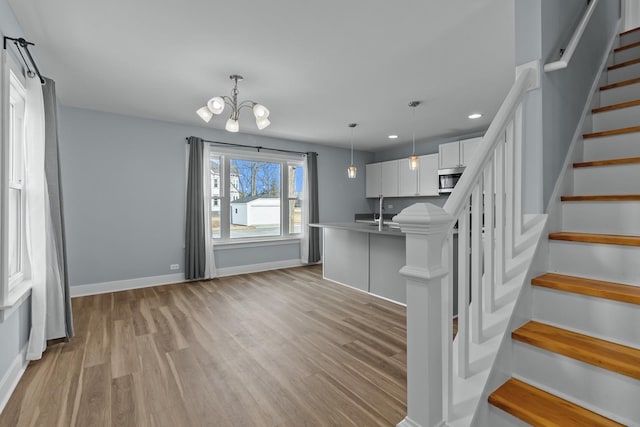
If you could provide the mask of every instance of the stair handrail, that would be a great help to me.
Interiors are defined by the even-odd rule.
[[[445,421],[451,421],[457,411],[454,399],[454,376],[465,380],[473,375],[471,364],[471,345],[485,342],[485,310],[492,313],[496,308],[496,285],[507,282],[507,262],[514,258],[523,229],[523,211],[522,202],[525,105],[528,91],[538,88],[540,81],[540,61],[534,61],[517,67],[515,81],[457,184],[442,208],[429,203],[417,203],[405,209],[394,218],[406,235],[406,264],[399,272],[406,278],[407,314],[407,417],[397,426],[404,427],[422,426],[426,427],[441,426]],[[458,315],[457,358],[452,341],[453,269],[454,226],[458,222]]]
[[[521,71],[502,104],[475,152],[473,161],[465,168],[464,172],[443,207],[445,211],[455,218],[461,214],[466,200],[470,197],[473,190],[473,183],[477,182],[493,152],[503,136],[504,131],[507,125],[512,118],[517,108],[522,102],[527,92],[539,85],[537,63],[531,63],[521,67]],[[456,221],[451,224],[452,228]]]
[[[546,64],[544,66],[544,71],[549,72],[566,68],[571,60],[572,57],[594,12],[599,0],[589,0],[588,6],[565,49],[560,49],[560,59]]]

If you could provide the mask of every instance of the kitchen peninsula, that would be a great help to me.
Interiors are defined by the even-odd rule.
[[[382,230],[378,230],[378,223],[347,223],[311,224],[311,226],[322,228],[323,234],[323,278],[367,292],[402,304],[406,304],[406,285],[405,280],[398,271],[406,264],[405,234],[396,227],[384,225]]]

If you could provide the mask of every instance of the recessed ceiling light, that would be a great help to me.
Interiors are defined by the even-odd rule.
[[[391,139],[397,139],[398,137],[398,135],[389,135],[388,138]]]
[[[482,114],[478,113],[473,113],[468,116],[469,119],[477,119],[482,117]]]

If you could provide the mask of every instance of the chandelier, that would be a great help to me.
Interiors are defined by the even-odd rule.
[[[196,111],[202,120],[208,123],[211,119],[213,115],[220,115],[224,110],[226,104],[231,108],[231,114],[225,125],[225,129],[230,132],[239,132],[239,113],[242,108],[251,108],[255,117],[257,127],[261,130],[270,125],[268,117],[270,113],[268,109],[263,105],[250,100],[246,100],[239,103],[237,99],[239,92],[237,87],[238,81],[242,81],[243,77],[239,75],[231,75],[230,79],[234,81],[234,87],[231,92],[231,96],[217,96],[210,99],[207,104]]]

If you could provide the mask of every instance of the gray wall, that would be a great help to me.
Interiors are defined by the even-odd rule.
[[[215,129],[125,116],[75,108],[61,107],[59,121],[62,178],[66,218],[70,281],[72,286],[164,275],[182,272],[183,262],[185,181],[185,137],[193,135],[212,140],[295,150],[318,151],[320,222],[353,221],[353,213],[368,210],[365,199],[364,165],[372,161],[372,153],[356,152],[354,160],[359,172],[356,180],[347,180],[346,171],[349,164],[349,150],[241,134],[233,134]],[[282,247],[254,248],[216,251],[218,268],[294,259],[300,256],[298,246],[286,244]],[[169,264],[180,263],[181,271],[169,271]]]
[[[526,212],[543,212],[548,205],[579,122],[593,82],[600,69],[601,62],[608,42],[615,32],[619,13],[619,0],[600,1],[568,68],[548,73],[541,72],[541,88],[531,92],[526,102],[525,111],[528,126],[525,130],[527,141],[526,150],[524,202]],[[558,59],[559,49],[565,47],[587,5],[586,0],[517,0],[515,9],[516,47],[516,64],[520,65],[539,58],[544,64]]]
[[[30,329],[30,297],[9,317],[4,322],[0,322],[0,379],[4,377],[11,365],[18,355],[20,351],[27,343]],[[25,37],[7,1],[8,0],[0,0],[0,32],[2,36],[19,37]]]

